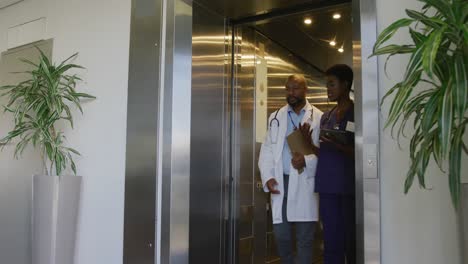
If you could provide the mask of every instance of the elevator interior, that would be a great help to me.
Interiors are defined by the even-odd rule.
[[[310,102],[325,111],[333,106],[327,99],[324,88],[323,71],[332,64],[341,63],[352,65],[355,73],[356,151],[357,263],[380,263],[380,237],[379,186],[376,151],[378,140],[378,105],[376,60],[360,59],[368,56],[376,36],[375,2],[371,0],[263,0],[259,1],[241,0],[132,0],[132,9],[128,106],[126,185],[125,196],[124,263],[195,263],[219,264],[278,263],[269,212],[268,196],[262,191],[257,164],[258,152],[268,126],[267,115],[284,104],[284,85],[287,75],[300,72],[307,77]],[[320,263],[321,245],[318,231],[315,249],[316,263]],[[339,20],[332,17],[339,13]],[[312,23],[304,23],[308,17]]]
[[[323,74],[327,67],[339,63],[352,64],[352,42],[351,3],[325,5],[264,17],[241,20],[222,27],[222,18],[204,6],[194,3],[193,8],[192,116],[191,163],[190,249],[189,254],[190,263],[235,263],[244,264],[279,263],[272,227],[269,197],[263,190],[258,168],[258,155],[268,127],[268,115],[285,105],[284,83],[290,74],[302,74],[306,77],[309,90],[308,101],[323,111],[329,110],[333,105],[327,98]],[[322,240],[318,231],[314,248],[315,263],[321,263]],[[209,149],[213,146],[221,146],[223,142],[229,153],[221,149]],[[219,120],[225,120],[225,135]],[[232,36],[225,37],[226,32]],[[212,217],[219,214],[219,218]]]

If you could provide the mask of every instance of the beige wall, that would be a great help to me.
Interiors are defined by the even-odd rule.
[[[382,264],[414,264],[418,263],[431,264],[461,264],[461,252],[455,211],[451,204],[447,176],[440,172],[435,164],[430,165],[427,172],[427,186],[433,190],[421,190],[417,185],[417,181],[410,192],[406,197],[403,193],[403,185],[406,173],[409,166],[408,141],[403,142],[403,150],[399,149],[397,144],[391,137],[389,131],[383,131],[381,141],[381,201],[382,221],[381,225],[382,233]],[[397,19],[405,16],[405,8],[417,8],[421,3],[414,0],[377,0],[377,14],[379,31]],[[382,95],[396,82],[401,78],[407,62],[408,57],[399,57],[389,63],[388,68],[390,79],[385,76],[383,66],[384,58],[379,59],[379,88]],[[401,42],[410,40],[407,31],[397,35],[395,39]],[[389,106],[387,103],[383,108],[383,116],[388,113]]]
[[[122,264],[125,158],[127,89],[130,15],[130,1],[124,0],[25,0],[19,3],[0,10],[0,52],[7,50],[8,36],[8,28],[43,17],[47,18],[43,38],[54,38],[53,60],[59,61],[76,52],[81,53],[75,62],[88,68],[80,74],[86,82],[82,84],[86,91],[96,95],[98,99],[84,105],[85,116],[76,115],[75,130],[66,129],[66,135],[70,145],[79,150],[83,156],[77,159],[78,174],[84,176],[81,212],[79,219],[76,264]],[[21,177],[26,184],[30,182],[24,174],[29,175],[34,172],[40,172],[40,167],[34,168],[30,166],[35,159],[30,152],[23,160],[13,161],[10,150],[0,154],[0,176],[2,183]],[[0,254],[4,260],[10,256],[10,263],[21,264],[28,264],[27,254],[29,250],[21,244],[8,248],[2,246],[14,243],[16,239],[0,236]],[[9,126],[8,121],[3,115],[0,124],[0,134],[5,134]],[[9,221],[6,226],[1,225],[0,229],[18,228],[18,222]],[[2,211],[1,218],[16,210],[27,210],[27,208],[13,208],[6,212]],[[37,32],[25,31],[20,33],[37,37]],[[28,35],[21,38],[27,39]]]

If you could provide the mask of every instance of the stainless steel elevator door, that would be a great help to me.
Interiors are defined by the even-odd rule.
[[[237,223],[236,241],[237,245],[237,258],[233,263],[248,264],[279,263],[272,226],[269,195],[263,192],[258,165],[258,155],[268,127],[267,121],[270,114],[285,104],[284,84],[289,74],[305,74],[309,85],[316,88],[310,90],[308,97],[319,105],[327,107],[325,98],[317,96],[324,92],[323,76],[316,68],[292,56],[283,48],[250,27],[235,27],[233,86],[233,101],[234,105],[233,118],[233,155],[234,199],[235,203],[233,215]],[[321,253],[321,232],[317,232],[317,238],[314,246],[315,258],[314,263],[320,263]],[[323,101],[316,101],[320,97]]]
[[[223,160],[225,151],[223,144],[225,130],[222,124],[225,122],[225,55],[225,22],[224,18],[194,2],[193,9],[192,50],[192,93],[191,158],[190,205],[190,236],[189,263],[219,264],[224,262],[224,249],[223,244],[225,223],[223,215],[223,185],[225,181],[225,177]]]
[[[237,260],[233,263],[254,263],[254,244],[256,236],[264,234],[257,234],[254,229],[255,185],[255,168],[254,107],[254,76],[255,72],[254,65],[254,57],[255,51],[253,32],[243,31],[239,29],[235,31],[235,41],[234,66],[233,99],[234,103],[232,135],[233,139],[233,155],[232,157],[233,175],[235,186],[233,199],[235,200],[234,208],[237,227],[235,232],[237,243]]]

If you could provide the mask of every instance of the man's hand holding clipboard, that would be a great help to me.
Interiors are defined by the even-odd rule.
[[[292,163],[293,167],[298,170],[299,173],[303,173],[305,165],[304,156],[312,154],[318,155],[318,148],[312,144],[312,139],[311,137],[312,131],[310,131],[310,127],[307,123],[303,125],[299,124],[299,129],[297,129],[287,137],[287,142],[292,153],[293,158]],[[308,133],[308,137],[304,137],[304,133]],[[311,140],[309,142],[307,138]]]

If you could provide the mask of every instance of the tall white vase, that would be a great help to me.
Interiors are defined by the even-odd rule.
[[[32,226],[32,264],[73,264],[74,262],[77,222],[79,210],[81,186],[82,177],[78,176],[53,176],[35,175],[33,178],[33,203]]]

